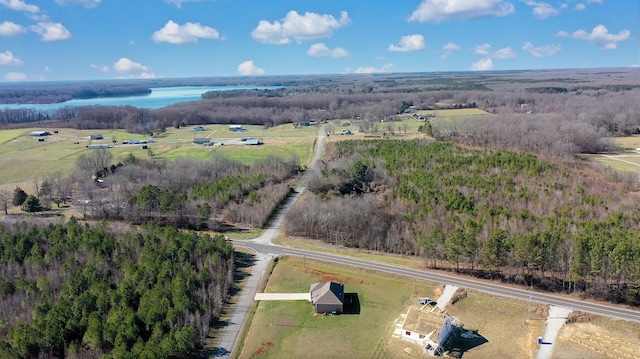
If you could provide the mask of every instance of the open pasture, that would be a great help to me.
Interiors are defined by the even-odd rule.
[[[332,280],[345,284],[345,293],[357,293],[359,302],[360,314],[346,314],[334,316],[314,316],[312,305],[305,301],[264,301],[259,303],[243,342],[240,358],[321,358],[338,357],[361,358],[397,358],[410,357],[409,352],[421,356],[419,346],[393,337],[394,321],[399,320],[409,307],[417,304],[417,297],[426,296],[437,299],[441,291],[441,284],[397,277],[380,273],[293,257],[286,257],[279,260],[266,285],[265,292],[308,292],[310,283]],[[529,307],[528,302],[468,291],[467,296],[447,310],[464,323],[464,328],[478,331],[488,342],[464,353],[463,358],[520,357],[535,357],[538,347],[536,338],[544,332],[544,319],[535,316],[546,316],[545,306],[534,305],[530,321],[525,321]]]
[[[314,127],[296,128],[289,124],[266,129],[261,126],[243,126],[243,131],[237,132],[229,131],[229,125],[205,125],[202,132],[191,132],[195,125],[177,129],[168,127],[164,133],[156,133],[153,137],[129,133],[122,130],[80,130],[65,128],[47,129],[35,128],[0,131],[0,186],[4,188],[12,188],[23,183],[42,179],[57,172],[67,175],[75,169],[77,158],[82,154],[90,153],[89,145],[102,144],[111,146],[110,150],[116,163],[131,154],[141,159],[162,160],[172,160],[180,158],[192,158],[207,159],[217,152],[245,163],[272,155],[287,157],[295,153],[300,159],[302,165],[306,165],[311,156],[318,128]],[[206,137],[217,144],[213,146],[205,146],[194,144],[193,139],[199,137]],[[265,144],[258,146],[248,146],[240,139],[247,137],[260,139]],[[42,142],[28,134],[37,130],[47,130],[53,135],[42,137]],[[123,144],[134,140],[146,141],[151,138],[155,142],[146,144]],[[89,140],[90,134],[102,134],[103,140]]]
[[[335,281],[345,284],[345,293],[357,293],[360,313],[323,316],[314,316],[312,303],[305,301],[264,301],[259,303],[243,343],[239,358],[388,358],[397,356],[388,352],[390,342],[399,340],[391,337],[393,330],[393,321],[410,305],[417,301],[417,296],[435,296],[436,284],[413,280],[407,280],[355,268],[340,266],[298,258],[288,257],[280,259],[268,281],[265,292],[307,292],[312,283],[320,281]]]
[[[583,157],[597,161],[607,167],[619,172],[630,172],[640,174],[640,152],[635,150],[640,147],[640,136],[628,136],[626,137],[617,137],[612,139],[613,144],[616,152],[593,155],[584,155]]]

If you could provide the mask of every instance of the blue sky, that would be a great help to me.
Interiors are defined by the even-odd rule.
[[[620,67],[637,66],[640,57],[639,4],[637,0],[404,0],[400,1],[328,0],[0,0],[0,81],[49,81],[130,78],[158,78],[406,72],[510,70]]]

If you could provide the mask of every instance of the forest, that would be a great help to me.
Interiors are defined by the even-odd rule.
[[[247,165],[218,155],[206,160],[185,159],[168,162],[154,162],[131,155],[122,162],[114,164],[107,149],[96,150],[78,159],[78,169],[73,175],[71,181],[77,184],[74,196],[76,206],[85,218],[121,221],[125,219],[129,222],[139,224],[151,221],[160,224],[200,230],[208,229],[219,230],[232,224],[241,228],[260,228],[269,218],[274,209],[290,194],[302,169],[297,157],[282,158],[271,156]],[[44,187],[52,190],[43,192],[43,202],[60,199],[58,178],[43,179]]]
[[[0,224],[0,358],[51,358],[72,357],[85,358],[185,358],[202,346],[210,328],[218,319],[233,281],[234,263],[232,245],[222,237],[147,224],[137,228],[113,229],[105,221],[93,226],[80,224],[73,216],[67,223],[52,223],[47,226],[33,225],[22,222]]]
[[[637,224],[640,219],[636,182],[612,181],[610,177],[596,171],[587,163],[506,150],[472,148],[455,144],[426,140],[400,141],[339,141],[328,150],[322,167],[314,171],[307,185],[312,194],[297,204],[287,216],[287,234],[295,236],[309,237],[340,246],[423,257],[431,268],[443,268],[549,290],[581,294],[618,303],[640,305],[640,235]]]
[[[44,126],[95,129],[121,128],[133,133],[150,134],[171,127],[210,124],[256,124],[266,127],[312,120],[324,123],[348,121],[366,135],[387,131],[389,139],[329,142],[319,168],[306,169],[297,158],[270,157],[247,165],[218,155],[206,160],[158,161],[131,156],[115,161],[108,150],[95,150],[78,158],[76,171],[34,180],[34,193],[0,191],[0,210],[18,206],[28,212],[43,210],[41,203],[72,204],[85,219],[100,221],[97,226],[80,225],[76,219],[41,227],[21,223],[0,225],[0,292],[0,357],[57,357],[73,353],[80,357],[186,357],[201,345],[206,328],[215,321],[229,289],[234,258],[224,237],[182,231],[261,228],[304,175],[307,192],[285,218],[286,233],[351,248],[420,257],[428,267],[631,305],[640,305],[640,252],[638,175],[600,170],[580,155],[610,151],[613,137],[640,134],[639,70],[617,70],[351,75],[263,78],[257,85],[284,86],[276,90],[238,90],[204,94],[202,100],[151,110],[132,107],[68,107],[45,113],[33,110],[0,110],[1,128]],[[126,84],[143,89],[158,86],[246,84],[249,79],[214,79],[156,80]],[[428,111],[435,113],[421,123],[419,139],[394,140],[393,122]],[[437,115],[441,109],[478,108],[489,114],[455,119]],[[56,94],[55,85],[35,85],[27,89],[46,97]],[[85,96],[100,95],[100,84],[87,84]],[[82,88],[73,87],[57,93],[75,97]],[[111,229],[106,222],[132,225],[125,229]]]

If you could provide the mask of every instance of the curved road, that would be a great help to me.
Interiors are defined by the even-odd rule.
[[[265,273],[267,265],[272,257],[283,255],[303,256],[307,258],[379,271],[392,274],[471,289],[490,294],[569,308],[589,313],[611,317],[617,319],[640,322],[640,311],[629,309],[619,306],[590,302],[572,298],[567,296],[538,292],[476,279],[460,277],[437,272],[432,272],[381,263],[366,261],[350,257],[278,246],[272,243],[288,211],[305,190],[303,177],[302,185],[294,195],[288,198],[280,212],[261,236],[255,239],[246,241],[232,241],[234,246],[248,248],[256,252],[256,263],[235,307],[234,312],[228,325],[223,329],[218,341],[218,345],[213,352],[213,358],[229,358],[239,338],[240,331],[251,306],[260,281]],[[322,157],[326,135],[323,128],[318,134],[314,156],[311,162],[310,168],[315,167]]]

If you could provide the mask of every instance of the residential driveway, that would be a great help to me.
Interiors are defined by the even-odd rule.
[[[269,300],[267,301],[279,300],[277,301],[284,300],[304,300],[311,301],[310,293],[309,292],[305,293],[258,293],[254,296],[254,300],[258,301],[262,301]]]

